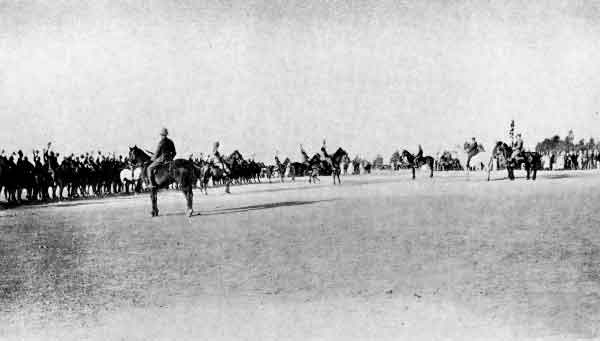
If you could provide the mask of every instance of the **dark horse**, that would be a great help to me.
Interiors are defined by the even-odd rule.
[[[348,154],[345,150],[340,147],[336,151],[333,155],[328,154],[325,147],[325,142],[321,149],[325,157],[330,163],[332,167],[332,172],[333,182],[334,186],[336,183],[336,176],[340,185],[341,183],[340,177],[341,171],[341,164],[344,158],[348,158]]]
[[[153,217],[158,215],[159,212],[157,204],[157,193],[160,188],[167,188],[171,183],[176,183],[186,197],[187,203],[187,214],[191,217],[193,213],[193,186],[196,182],[196,171],[194,165],[191,161],[183,159],[177,159],[159,166],[155,168],[154,175],[155,182],[157,186],[152,188],[151,195],[152,211],[151,213]],[[151,161],[151,157],[138,147],[134,146],[129,148],[129,158],[134,166],[142,166],[142,177],[147,184],[151,182],[147,175],[147,167]]]
[[[513,151],[512,147],[502,141],[498,141],[493,149],[488,170],[488,182],[490,179],[490,175],[492,163],[494,158],[502,157],[506,162],[506,168],[508,172],[508,176],[510,180],[515,180],[514,170],[521,168],[521,165],[525,165],[526,175],[527,180],[531,179],[536,181],[537,170],[541,168],[541,155],[536,152],[524,152],[513,159],[511,158]]]
[[[426,164],[427,164],[430,170],[430,177],[433,177],[434,163],[434,158],[430,156],[425,156],[418,158],[414,156],[406,150],[402,150],[402,157],[407,163],[412,170],[412,178],[415,179],[415,172],[416,168],[419,168]]]
[[[309,159],[308,155],[304,150],[302,145],[300,145],[300,150],[304,160],[303,164],[306,166],[306,171],[309,177],[309,183],[315,183],[321,180],[318,178],[321,168],[321,159],[319,154],[315,154],[312,158]]]
[[[244,161],[243,157],[240,152],[236,150],[228,157],[223,157],[218,150],[220,144],[218,141],[213,144],[213,153],[221,165],[223,172],[223,180],[225,184],[225,193],[230,194],[230,187],[234,180],[240,180],[243,172],[243,168],[242,165]]]
[[[15,180],[17,171],[15,165],[8,160],[2,156],[0,156],[0,190],[4,187],[4,191],[7,202],[11,203],[17,201],[15,193],[16,189],[16,182]]]

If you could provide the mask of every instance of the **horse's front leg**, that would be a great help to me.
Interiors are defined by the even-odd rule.
[[[156,187],[153,187],[150,195],[152,208],[152,212],[151,213],[152,217],[158,216],[159,211],[157,205],[157,191]]]
[[[193,214],[193,191],[191,187],[186,187],[182,186],[183,190],[183,193],[186,198],[187,208],[187,213],[188,217],[191,217]]]
[[[230,180],[226,180],[225,183],[226,189],[225,187],[225,192],[226,194],[230,194],[230,186],[231,182]]]
[[[416,171],[414,165],[412,168],[412,178],[413,180],[416,179]]]

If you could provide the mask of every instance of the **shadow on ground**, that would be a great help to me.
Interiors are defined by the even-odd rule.
[[[306,205],[314,204],[323,202],[333,201],[337,199],[330,199],[326,200],[302,201],[287,201],[254,205],[235,207],[209,211],[196,212],[191,215],[194,216],[208,216],[217,215],[232,214],[252,211],[261,210],[271,209],[281,207],[299,206]],[[172,213],[164,214],[164,216],[169,216],[184,215],[186,212],[180,212],[178,213]]]

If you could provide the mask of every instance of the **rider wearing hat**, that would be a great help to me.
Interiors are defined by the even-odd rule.
[[[169,131],[165,128],[162,128],[160,135],[162,137],[158,144],[156,151],[153,156],[152,162],[148,167],[147,173],[151,183],[153,187],[157,186],[153,174],[154,169],[160,165],[164,164],[173,160],[176,153],[175,145],[172,140],[167,137]]]
[[[511,159],[515,159],[524,151],[524,147],[521,133],[519,133],[516,135],[516,139],[513,144],[513,152],[511,156]]]
[[[20,150],[18,150],[18,158],[16,164],[17,168],[22,169],[24,167],[23,158],[23,152]]]
[[[418,161],[423,157],[423,150],[421,145],[419,143],[418,147],[418,151],[415,157],[415,161],[419,162]]]
[[[469,149],[468,152],[469,154],[479,150],[479,146],[477,142],[475,137],[472,137],[472,141],[469,145]]]
[[[477,142],[475,137],[472,137],[472,142],[469,144],[468,145],[467,155],[466,166],[468,168],[470,168],[470,162],[473,157],[479,152],[479,146]]]

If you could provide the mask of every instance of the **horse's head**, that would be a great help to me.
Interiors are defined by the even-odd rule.
[[[494,148],[492,152],[492,155],[496,157],[501,156],[505,158],[506,159],[508,159],[512,153],[512,148],[507,144],[502,141],[497,141]]]
[[[137,166],[141,165],[149,160],[150,160],[150,156],[149,156],[142,150],[135,145],[133,147],[129,147],[129,159],[132,165]]]
[[[230,155],[229,159],[233,161],[233,160],[242,161],[244,160],[243,156],[241,154],[238,150],[236,150]]]
[[[344,157],[348,157],[348,153],[343,149],[340,146],[333,155],[332,160],[333,160],[338,163],[342,161]]]
[[[131,159],[132,163],[135,158],[136,153],[135,149],[137,149],[137,146],[134,145],[133,147],[129,147],[129,152],[128,154],[130,161]]]
[[[402,159],[408,162],[410,162],[411,159],[412,161],[413,155],[411,153],[406,150],[403,150],[401,154]]]

